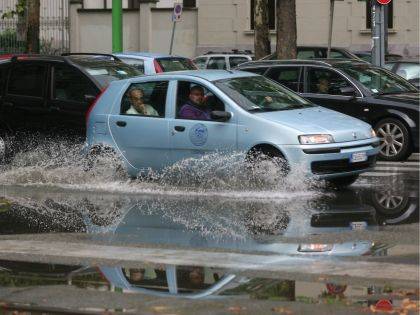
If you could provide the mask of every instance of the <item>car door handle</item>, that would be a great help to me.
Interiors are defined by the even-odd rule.
[[[11,102],[4,102],[4,105],[7,106],[11,107],[15,105]]]
[[[124,127],[128,124],[124,121],[118,121],[116,122],[117,126],[122,127]]]
[[[183,126],[175,126],[174,129],[179,132],[181,132],[185,131],[185,127]]]

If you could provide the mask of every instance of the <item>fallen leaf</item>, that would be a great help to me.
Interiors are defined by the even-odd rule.
[[[232,306],[234,307],[230,307],[229,306],[228,311],[235,313],[239,313],[244,310],[246,310],[246,308],[244,307],[236,306]]]
[[[290,310],[283,307],[275,307],[271,309],[273,310],[271,311],[281,314],[285,314],[289,315],[294,313]]]

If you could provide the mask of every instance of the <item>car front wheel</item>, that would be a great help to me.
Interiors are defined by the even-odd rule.
[[[406,127],[402,122],[397,119],[392,118],[388,118],[380,121],[375,127],[376,133],[380,140],[380,150],[378,156],[381,159],[391,161],[399,161],[404,160],[410,155],[411,151],[410,136],[409,132]]]

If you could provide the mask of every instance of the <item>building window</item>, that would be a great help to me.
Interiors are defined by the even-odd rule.
[[[372,0],[366,0],[366,27],[367,29],[371,29],[372,23],[372,11],[371,13]],[[391,2],[387,5],[388,9],[388,29],[393,29],[393,2]],[[373,0],[373,1],[377,1],[375,0]]]
[[[183,0],[183,7],[193,8],[196,7],[196,0]]]
[[[269,24],[269,29],[271,30],[275,30],[276,27],[275,22],[276,21],[275,16],[275,10],[276,4],[275,6],[276,0],[268,0],[268,4]],[[254,0],[251,0],[250,3],[251,3],[251,7],[250,14],[251,14],[250,19],[251,23],[250,28],[251,26],[251,30],[254,30]]]
[[[139,9],[140,5],[139,1],[137,0],[128,0],[128,7],[126,8],[131,9]]]

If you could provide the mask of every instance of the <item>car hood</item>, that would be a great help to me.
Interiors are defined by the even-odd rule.
[[[312,107],[310,108],[261,113],[255,114],[266,119],[297,130],[301,135],[306,134],[331,134],[336,142],[346,142],[371,138],[371,129],[370,125],[350,116],[321,107]]]
[[[379,95],[375,96],[376,99],[389,101],[402,103],[405,104],[409,104],[416,105],[417,109],[419,106],[420,96],[420,92],[416,92],[418,93],[409,93],[393,94]]]

